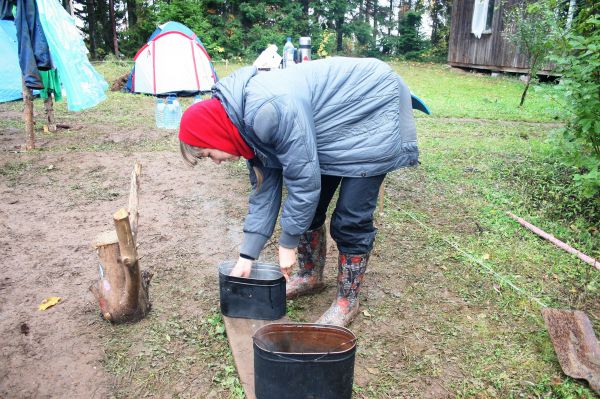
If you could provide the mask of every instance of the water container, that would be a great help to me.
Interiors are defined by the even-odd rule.
[[[182,109],[180,104],[176,97],[173,101],[174,106],[175,108],[175,112],[174,129],[178,129],[182,115]]]
[[[305,399],[309,398],[328,399],[351,399],[353,382],[356,345],[356,336],[346,328],[328,325],[297,323],[275,323],[265,325],[256,331],[253,337],[254,361],[255,393],[257,399]]]
[[[165,103],[163,99],[159,98],[156,99],[155,108],[155,119],[156,127],[160,128],[164,128],[165,126]]]
[[[283,49],[283,68],[291,67],[294,63],[294,58],[295,48],[291,41],[291,37],[288,37]]]
[[[173,97],[169,96],[167,99],[167,103],[165,109],[165,129],[177,129],[177,117],[178,113],[177,108],[173,101],[175,101]]]

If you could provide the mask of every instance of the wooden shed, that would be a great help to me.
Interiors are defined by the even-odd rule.
[[[516,50],[501,34],[504,28],[503,13],[503,7],[509,7],[524,0],[454,0],[452,9],[451,26],[448,55],[448,64],[452,66],[497,71],[523,73],[527,73],[528,67],[527,58]],[[478,32],[473,33],[476,23],[476,19],[480,27]],[[550,69],[543,69],[540,74],[548,73]]]

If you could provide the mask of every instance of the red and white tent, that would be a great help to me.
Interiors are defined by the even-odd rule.
[[[126,87],[132,92],[158,95],[168,93],[185,93],[208,92],[218,79],[210,58],[205,48],[197,36],[188,27],[176,22],[169,22],[159,27],[151,36],[149,40],[137,53],[134,58],[135,63]]]

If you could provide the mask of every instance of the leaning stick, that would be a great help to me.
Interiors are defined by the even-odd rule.
[[[136,239],[137,237],[138,225],[139,213],[138,209],[139,203],[138,195],[140,186],[140,181],[141,171],[142,167],[140,162],[136,162],[133,170],[131,175],[131,179],[129,201],[128,205],[129,217],[133,238]]]
[[[580,259],[585,262],[593,266],[600,271],[600,262],[593,258],[585,254],[556,238],[552,235],[545,232],[539,228],[533,225],[521,218],[515,215],[510,212],[507,212],[507,215],[522,225],[541,237],[549,241],[558,247],[570,253],[576,255]]]

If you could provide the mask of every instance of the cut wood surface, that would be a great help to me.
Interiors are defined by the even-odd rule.
[[[265,320],[234,318],[223,316],[228,339],[242,386],[246,395],[246,399],[255,399],[254,380],[253,335],[262,326],[272,323],[281,323],[291,321],[285,316],[278,320],[273,321]]]

